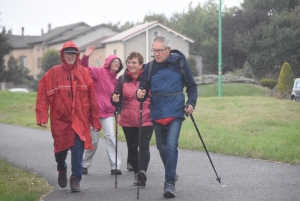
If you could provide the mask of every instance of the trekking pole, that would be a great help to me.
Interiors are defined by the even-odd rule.
[[[116,141],[115,156],[115,162],[116,160],[115,167],[115,188],[117,188],[117,183],[118,185],[117,180],[117,150],[118,152],[117,146],[118,132],[118,123],[117,110],[115,113],[116,127]]]
[[[194,118],[192,114],[190,114],[190,116],[195,127],[197,131],[199,137],[202,143],[208,157],[212,166],[217,177],[216,181],[217,180],[220,184],[221,182],[221,177],[219,177],[216,171],[212,161],[210,157],[206,147],[200,133],[200,131],[199,131],[197,126],[194,120]],[[186,115],[188,116],[187,113]]]
[[[140,119],[139,124],[139,132],[138,136],[139,140],[138,149],[138,182],[137,195],[137,199],[139,199],[139,188],[140,184],[139,177],[140,159],[140,144],[141,138],[142,122],[142,117],[143,103],[143,99],[138,99],[140,103],[140,110],[139,114],[140,118],[139,121]],[[141,87],[140,89],[142,90],[145,89]]]

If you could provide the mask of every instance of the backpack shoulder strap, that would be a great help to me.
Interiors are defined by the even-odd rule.
[[[184,64],[184,58],[180,58],[179,61],[179,65],[181,73],[184,79],[184,83],[187,83],[187,77],[186,79],[184,68],[183,70]]]
[[[147,81],[149,82],[150,81],[151,73],[154,61],[154,59],[152,59],[149,64],[148,72],[148,76]]]
[[[125,78],[125,75],[124,74],[120,76],[120,84],[122,90],[124,82]]]
[[[123,86],[125,78],[125,74],[124,74],[120,76],[119,79],[119,86],[121,87],[117,88],[121,91],[116,91],[116,93],[120,93],[118,94],[122,93]],[[119,114],[121,114],[122,109],[124,104],[123,105],[123,100],[122,103],[118,106],[116,108],[116,112]]]

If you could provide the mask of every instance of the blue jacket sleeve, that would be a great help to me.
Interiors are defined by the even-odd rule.
[[[191,105],[195,108],[197,100],[198,94],[197,85],[193,76],[186,60],[184,60],[184,69],[186,80],[184,80],[185,82],[186,88],[186,92],[188,97],[187,100],[186,105]]]

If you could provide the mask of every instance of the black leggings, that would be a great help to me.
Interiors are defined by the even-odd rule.
[[[123,126],[122,128],[124,132],[126,138],[128,151],[128,162],[131,163],[133,169],[135,174],[138,173],[138,154],[139,134],[139,128],[137,127],[125,127]],[[141,131],[141,135],[140,150],[139,148],[140,154],[140,159],[139,170],[143,170],[146,172],[148,168],[148,165],[150,160],[150,156],[149,143],[151,139],[153,131],[153,126],[144,126]]]

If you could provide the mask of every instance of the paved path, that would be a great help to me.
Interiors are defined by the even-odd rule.
[[[176,185],[177,195],[173,200],[188,201],[194,201],[198,200],[209,201],[213,201],[217,200],[224,201],[300,201],[300,166],[295,166],[271,162],[233,157],[216,154],[210,154],[219,176],[223,179],[221,185],[216,181],[216,177],[206,154],[202,152],[179,150],[179,159],[177,171],[180,176]],[[84,175],[81,184],[82,193],[70,193],[69,186],[63,189],[58,186],[57,179],[56,165],[53,152],[53,140],[49,131],[27,128],[3,124],[0,124],[0,157],[4,158],[14,165],[38,174],[47,180],[53,188],[52,192],[42,199],[45,201],[55,201],[59,200],[70,201],[93,201],[97,200],[106,201],[129,201],[137,199],[137,187],[132,186],[133,177],[133,173],[126,170],[126,163],[127,151],[126,144],[122,142],[118,143],[123,162],[122,167],[123,174],[118,177],[118,185],[115,189],[115,176],[110,175],[110,169],[105,148],[105,143],[103,139],[100,139],[98,149],[88,175]],[[156,147],[151,146],[151,158],[147,174],[148,178],[147,187],[140,187],[140,191],[139,200],[153,201],[158,200],[164,200],[163,193],[163,189],[164,173],[162,164]],[[70,153],[67,162],[70,168]],[[208,149],[210,145],[206,145]]]

